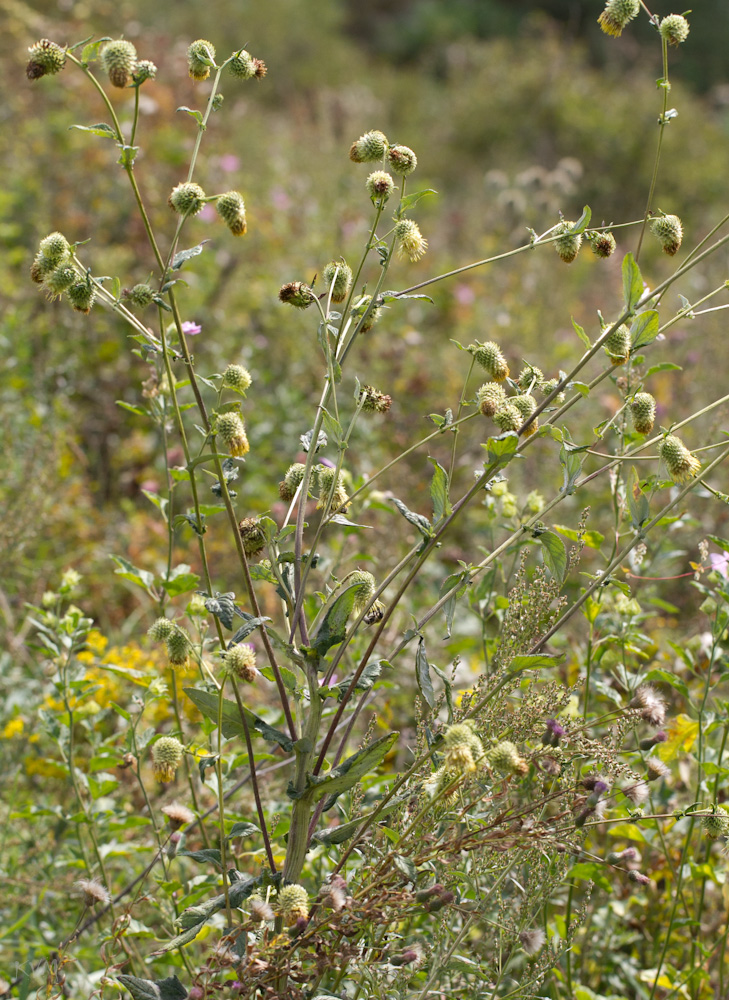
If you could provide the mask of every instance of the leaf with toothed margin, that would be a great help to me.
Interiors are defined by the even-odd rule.
[[[194,247],[180,251],[174,256],[171,266],[171,271],[179,270],[185,262],[202,253],[205,245],[210,240],[206,239]]]

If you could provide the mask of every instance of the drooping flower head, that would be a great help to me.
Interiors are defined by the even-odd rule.
[[[607,0],[606,6],[598,19],[598,23],[605,34],[617,37],[620,36],[626,25],[638,15],[640,10],[639,0]]]

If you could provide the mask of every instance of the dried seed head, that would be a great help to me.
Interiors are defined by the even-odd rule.
[[[677,46],[685,41],[689,33],[689,24],[687,20],[684,16],[677,14],[670,14],[662,19],[660,23],[659,30],[661,37],[667,41],[670,45]]]
[[[536,401],[531,395],[523,394],[508,398],[508,403],[518,411],[522,419],[522,424],[529,419],[536,408]],[[532,435],[538,430],[539,424],[537,419],[532,420],[523,433],[526,438]]]
[[[630,356],[631,342],[631,338],[630,329],[623,323],[613,331],[606,340],[603,345],[605,351],[613,365],[617,366],[626,362]]]
[[[417,166],[417,157],[413,150],[406,146],[402,145],[395,145],[388,148],[387,153],[387,157],[390,167],[395,174],[402,176],[407,176],[414,171]]]
[[[288,502],[292,501],[301,482],[302,482],[305,470],[305,465],[301,463],[294,463],[289,467],[284,478],[279,484],[279,494],[282,500]]]
[[[387,137],[380,131],[374,130],[366,133],[352,144],[349,155],[351,160],[357,163],[378,161],[383,159],[388,146]]]
[[[591,246],[594,254],[601,258],[608,258],[616,251],[616,242],[615,238],[611,232],[602,232],[595,235],[591,241]]]
[[[606,7],[597,20],[604,33],[616,37],[620,36],[627,24],[637,16],[640,10],[639,0],[607,0]]]
[[[515,774],[524,775],[528,770],[528,763],[521,757],[516,746],[511,741],[501,741],[486,753],[489,764],[495,769],[505,774]]]
[[[361,409],[365,412],[385,413],[389,410],[392,402],[392,396],[383,393],[371,386],[364,386],[361,390],[359,398],[363,400]]]
[[[275,920],[275,915],[271,906],[261,898],[252,896],[250,900],[250,911],[251,919],[255,922],[270,922]]]
[[[155,776],[161,783],[168,783],[173,780],[175,772],[182,761],[184,754],[184,747],[176,737],[162,737],[153,744],[151,752]]]
[[[151,60],[142,60],[137,63],[132,76],[132,81],[135,86],[139,86],[149,80],[155,79],[157,72],[157,67]]]
[[[656,400],[652,395],[646,392],[639,392],[633,398],[630,404],[630,408],[635,429],[638,433],[645,434],[649,434],[652,430],[654,425],[656,410]]]
[[[242,457],[247,454],[250,448],[246,433],[243,418],[237,413],[233,411],[218,415],[216,425],[216,433],[224,443],[232,457]]]
[[[299,919],[307,920],[309,911],[308,894],[303,886],[291,883],[285,886],[280,890],[277,900],[278,908],[287,926],[292,927]]]
[[[649,798],[649,787],[647,781],[640,781],[622,789],[623,793],[630,801],[633,805],[638,806],[642,805]]]
[[[331,297],[333,302],[339,303],[344,301],[351,287],[352,279],[352,271],[345,261],[341,259],[338,261],[333,261],[327,264],[323,270],[322,279],[328,291],[331,285],[332,291]]]
[[[241,520],[238,526],[242,541],[245,554],[249,557],[254,557],[264,549],[266,542],[264,531],[260,524],[259,518],[255,517],[249,517]]]
[[[110,894],[100,880],[94,878],[92,879],[80,879],[75,882],[74,886],[83,896],[85,906],[90,908],[98,904],[106,905],[110,902],[111,898]]]
[[[248,683],[252,683],[257,677],[259,672],[256,667],[256,656],[254,647],[246,643],[239,643],[228,648],[224,655],[224,663],[225,671]]]
[[[558,255],[562,261],[569,264],[575,260],[579,252],[582,242],[582,234],[570,234],[569,230],[576,224],[572,221],[563,220],[554,230],[556,237],[553,244]]]
[[[169,662],[171,666],[180,668],[186,666],[191,646],[190,640],[185,630],[175,624],[172,631],[165,640],[168,658]]]
[[[651,725],[658,727],[665,721],[666,713],[666,703],[664,699],[652,685],[647,684],[639,686],[629,704],[629,707],[638,710],[641,717]]]
[[[650,231],[659,241],[665,253],[672,256],[676,254],[682,244],[683,233],[681,221],[677,215],[664,215],[653,218],[650,223]]]
[[[33,80],[38,79],[46,75],[55,75],[64,68],[66,61],[66,50],[48,39],[41,39],[29,48],[29,60],[26,67],[26,72],[28,79]]]
[[[677,436],[669,435],[663,439],[658,448],[659,456],[663,461],[670,477],[675,483],[681,484],[687,482],[698,474],[701,464]]]
[[[231,364],[224,370],[222,383],[225,388],[230,388],[242,394],[248,389],[252,383],[252,379],[250,373],[245,367],[239,365]]]
[[[310,287],[301,282],[297,281],[287,283],[282,286],[279,292],[279,297],[280,301],[302,309],[306,308],[314,302],[316,297]]]
[[[112,85],[118,88],[123,88],[132,82],[132,77],[137,65],[137,55],[135,47],[132,43],[124,40],[116,40],[110,42],[103,47],[100,53],[101,63]]]
[[[174,187],[168,198],[168,204],[176,213],[185,217],[197,215],[202,209],[205,203],[205,193],[201,186],[193,182],[183,182]]]
[[[427,252],[428,242],[422,235],[418,226],[413,220],[403,219],[396,224],[394,234],[397,241],[397,254],[400,259],[407,259],[411,262],[416,262]]]
[[[256,67],[254,58],[244,49],[240,49],[227,64],[227,68],[231,75],[239,79],[247,80],[256,76]]]
[[[477,391],[476,400],[480,411],[484,416],[491,417],[501,408],[506,404],[506,395],[502,385],[496,382],[483,384]]]
[[[247,230],[247,225],[244,201],[242,195],[236,191],[229,191],[216,198],[216,211],[226,224],[233,235],[238,236],[245,234]]]
[[[385,204],[392,193],[394,189],[394,181],[390,174],[385,171],[380,170],[372,173],[368,177],[366,183],[366,187],[371,199],[376,203]]]
[[[159,617],[150,627],[147,633],[153,641],[161,642],[167,640],[176,628],[175,623],[164,617]]]
[[[649,782],[663,778],[670,776],[670,769],[659,757],[649,757],[646,762],[646,777]]]
[[[188,825],[194,821],[195,817],[194,813],[189,809],[183,805],[176,803],[171,803],[162,807],[162,811],[167,817],[169,824],[173,831],[178,831],[183,825]]]
[[[523,422],[522,416],[518,409],[509,403],[496,411],[493,415],[493,420],[503,433],[511,431],[518,432]]]
[[[127,291],[127,298],[131,301],[134,306],[141,309],[145,308],[154,301],[154,291],[147,283],[138,283]]]
[[[88,277],[71,285],[68,289],[66,294],[74,310],[86,314],[90,312],[96,298],[96,289]]]
[[[706,836],[712,839],[717,839],[729,835],[729,815],[722,806],[717,806],[715,813],[704,815],[702,819],[702,829]]]
[[[468,346],[468,351],[473,355],[474,359],[489,375],[496,382],[502,382],[509,376],[509,367],[499,345],[494,342],[481,343],[477,342]]]
[[[546,940],[545,932],[540,928],[531,929],[520,932],[519,937],[523,949],[530,958],[535,956],[540,952],[544,945]]]
[[[201,82],[210,76],[211,68],[215,63],[215,47],[208,41],[204,39],[198,39],[189,46],[187,52],[189,76],[193,79]]]

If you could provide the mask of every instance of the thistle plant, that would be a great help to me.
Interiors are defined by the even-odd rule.
[[[317,352],[322,384],[296,440],[266,470],[266,501],[254,496],[248,476],[267,433],[256,421],[257,374],[232,357],[211,373],[205,351],[190,350],[192,293],[182,281],[210,250],[194,228],[207,205],[216,210],[217,239],[239,254],[251,227],[241,192],[208,193],[200,183],[205,134],[221,107],[220,83],[244,87],[266,76],[266,64],[240,47],[224,58],[202,37],[189,45],[186,68],[207,99],[204,112],[184,108],[198,127],[186,174],[167,193],[169,230],[156,232],[134,166],[143,139],[138,90],[157,74],[147,54],[123,39],[62,46],[44,39],[30,47],[29,80],[76,71],[93,87],[110,121],[95,132],[113,140],[149,245],[150,278],[104,277],[86,233],[49,232],[30,266],[32,280],[96,324],[113,312],[127,327],[147,376],[136,413],[150,421],[164,442],[165,494],[151,494],[167,541],[167,563],[140,567],[117,555],[119,575],[138,589],[148,642],[158,647],[159,675],[100,732],[84,734],[95,754],[78,754],[78,713],[95,693],[85,674],[92,622],[71,604],[68,582],[33,611],[36,633],[62,705],[47,720],[74,796],[85,911],[51,960],[38,966],[50,998],[94,983],[92,995],[211,997],[223,991],[246,997],[425,997],[434,992],[495,997],[572,995],[587,928],[605,918],[599,894],[614,885],[651,893],[674,825],[684,837],[671,881],[669,936],[702,917],[710,871],[696,868],[704,882],[694,911],[681,889],[690,853],[729,836],[718,780],[727,737],[712,670],[723,656],[729,588],[703,557],[694,570],[712,620],[709,664],[700,701],[663,665],[640,628],[645,610],[626,581],[645,562],[662,566],[669,532],[695,488],[728,502],[713,480],[729,450],[720,432],[692,451],[676,433],[727,402],[726,396],[690,415],[658,410],[647,355],[660,352],[664,332],[726,290],[724,282],[673,312],[667,292],[729,242],[715,230],[686,251],[682,221],[653,205],[659,154],[643,218],[593,227],[589,206],[574,222],[561,218],[511,251],[423,278],[432,237],[417,216],[425,191],[409,189],[427,157],[373,128],[351,143],[348,156],[369,232],[363,247],[326,246],[306,275],[291,274],[272,303],[282,322],[309,321],[308,351]],[[622,288],[606,276],[603,309],[589,331],[573,322],[579,344],[570,361],[553,357],[546,338],[539,358],[524,360],[514,339],[484,330],[486,340],[452,347],[462,386],[459,399],[437,399],[428,431],[379,468],[359,471],[353,443],[367,439],[368,421],[396,421],[396,389],[371,385],[363,344],[396,331],[398,309],[426,307],[427,289],[467,270],[505,266],[505,258],[545,253],[557,274],[588,246],[595,266],[620,252]],[[132,794],[152,838],[138,876],[122,883],[106,845],[114,833],[103,800]],[[645,283],[638,259],[645,231],[677,265],[667,277]],[[643,10],[636,0],[609,0],[598,21],[605,32],[618,37]],[[400,498],[400,472],[414,452],[428,471],[428,497]],[[689,35],[684,15],[651,20],[660,39],[665,81],[668,49]],[[71,968],[73,950],[83,935],[108,933],[97,967]],[[459,651],[446,644],[465,621],[481,638],[464,679]],[[98,792],[94,766],[114,751],[130,779]],[[610,830],[644,829],[644,858],[628,847],[615,852]],[[614,403],[612,416],[594,428],[586,414],[599,386]],[[602,483],[611,497],[601,531],[591,525],[588,506]],[[412,696],[400,719],[388,718],[387,692],[400,687]],[[689,945],[687,983],[698,997],[703,956]],[[660,985],[667,944],[650,965],[650,997]],[[101,75],[133,105],[128,116],[118,114]],[[674,765],[679,753],[699,742],[689,778]],[[449,560],[443,547],[466,537],[468,559]],[[376,503],[398,521],[385,540],[376,516]],[[710,983],[723,989],[726,974],[717,949]],[[166,441],[173,435],[183,458],[173,466]],[[561,468],[561,487],[543,470]]]

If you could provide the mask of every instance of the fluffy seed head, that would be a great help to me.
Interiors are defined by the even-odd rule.
[[[85,906],[90,908],[98,904],[107,905],[110,901],[111,897],[108,891],[98,879],[94,878],[92,879],[79,879],[74,884],[75,888],[83,895]]]
[[[227,650],[224,655],[224,663],[226,671],[231,673],[240,679],[248,683],[252,683],[258,675],[258,671],[256,667],[256,656],[254,647],[246,643],[238,643]]]
[[[641,717],[651,725],[657,727],[662,725],[666,716],[666,702],[656,689],[649,684],[639,686],[630,702],[628,707],[638,710]]]
[[[528,770],[528,764],[520,755],[516,746],[511,741],[501,741],[497,745],[487,752],[487,758],[491,766],[495,769],[505,774],[517,774],[524,775]]]
[[[533,957],[537,955],[544,945],[546,939],[544,931],[540,928],[531,929],[520,932],[519,937],[522,946],[524,950],[529,957]]]
[[[603,344],[604,349],[614,366],[624,364],[629,358],[631,346],[631,336],[629,328],[624,323],[614,330]]]
[[[297,308],[306,308],[314,302],[316,297],[311,288],[302,282],[296,281],[284,284],[279,291],[279,297],[280,301],[291,305]]]
[[[198,39],[189,45],[187,53],[189,75],[193,80],[202,81],[206,79],[210,76],[211,66],[215,60],[215,49],[211,42],[204,39]]]
[[[477,342],[475,344],[469,345],[467,349],[473,356],[475,360],[488,374],[496,382],[502,382],[509,376],[509,368],[505,358],[499,346],[494,342],[488,342],[484,344]]]
[[[184,753],[184,747],[176,737],[161,737],[153,746],[151,751],[154,771],[156,779],[163,783],[168,783],[173,780],[176,769],[182,761]]]
[[[483,385],[478,389],[476,399],[480,411],[484,416],[491,417],[501,408],[505,405],[506,399],[506,395],[502,385],[496,382],[491,382]]]
[[[216,433],[224,443],[232,457],[242,457],[249,452],[250,447],[245,430],[243,419],[238,413],[232,411],[218,415],[216,426]]]
[[[185,217],[197,215],[203,208],[205,201],[205,193],[201,186],[193,182],[183,182],[174,187],[168,198],[168,204],[176,213]]]
[[[620,36],[627,24],[637,16],[640,10],[639,0],[607,0],[606,6],[598,19],[598,23],[605,34],[617,37]]]
[[[380,131],[374,130],[366,133],[352,144],[349,155],[351,160],[357,163],[378,161],[383,159],[388,146],[387,137]]]
[[[194,821],[195,817],[193,812],[185,806],[178,803],[171,803],[164,806],[161,811],[166,815],[169,823],[173,831],[177,831],[184,825],[188,825]]]
[[[227,66],[228,71],[236,78],[245,80],[253,78],[256,74],[256,67],[254,58],[245,50],[243,49],[236,53]]]
[[[150,627],[147,633],[153,641],[159,642],[166,641],[175,629],[175,623],[166,618],[160,616]]]
[[[518,432],[523,422],[523,418],[518,409],[509,403],[507,403],[496,411],[493,415],[493,419],[496,424],[503,433],[511,431]]]
[[[64,235],[57,231],[50,234],[41,240],[39,246],[39,253],[48,264],[49,268],[58,266],[67,261],[71,254],[71,247]]]
[[[608,258],[616,251],[616,242],[615,238],[611,232],[603,232],[598,234],[592,239],[591,244],[592,249],[595,255],[601,258]]]
[[[137,63],[137,55],[135,47],[132,43],[124,40],[114,40],[105,45],[101,51],[100,56],[102,65],[107,74],[112,85],[118,88],[124,88],[131,82]]]
[[[148,284],[142,283],[138,283],[128,290],[127,296],[132,303],[138,308],[145,308],[154,301],[154,291]]]
[[[554,246],[557,253],[561,260],[566,263],[572,263],[576,258],[579,252],[582,242],[582,234],[570,234],[569,230],[574,226],[575,222],[563,220],[555,229],[555,233],[558,238],[554,240]]]
[[[389,410],[392,402],[392,396],[383,393],[371,386],[364,386],[361,390],[359,398],[363,400],[361,409],[365,412],[385,413]]]
[[[623,792],[633,805],[640,806],[649,798],[649,787],[647,781],[640,781],[629,786],[623,789]]]
[[[419,260],[427,251],[428,243],[421,233],[417,223],[408,219],[403,219],[396,224],[394,232],[397,242],[397,251],[399,259],[407,259],[413,263]]]
[[[97,292],[88,277],[86,279],[76,282],[69,287],[66,294],[74,310],[86,314],[90,312],[95,300]]]
[[[676,254],[682,244],[683,233],[681,221],[679,217],[675,215],[664,215],[653,218],[650,223],[650,231],[659,241],[665,253],[672,256]]]
[[[247,225],[244,201],[242,195],[236,191],[228,191],[217,198],[216,205],[216,211],[226,224],[233,235],[238,236],[245,234]]]
[[[663,778],[670,776],[670,769],[659,757],[649,757],[646,762],[646,777],[649,782]]]
[[[717,805],[715,813],[705,815],[702,819],[702,828],[707,837],[711,839],[716,839],[729,834],[729,816],[723,807]]]
[[[165,640],[168,658],[170,665],[174,667],[183,667],[187,664],[190,647],[190,641],[188,636],[184,629],[175,625],[172,631]]]
[[[157,72],[157,67],[151,60],[142,60],[137,63],[132,76],[132,81],[134,85],[139,86],[149,80],[155,79]]]
[[[659,455],[665,465],[670,478],[676,483],[684,483],[695,477],[701,468],[701,463],[675,435],[667,435],[658,447]]]
[[[646,392],[639,392],[634,397],[630,404],[630,408],[635,429],[638,433],[645,434],[649,434],[652,430],[654,425],[656,409],[656,400],[652,395]]]
[[[661,37],[665,39],[670,45],[677,46],[685,41],[689,33],[689,24],[684,16],[677,14],[670,14],[662,19],[660,23],[659,30]]]
[[[223,386],[234,390],[240,393],[244,392],[250,387],[252,380],[250,373],[246,368],[240,365],[230,364],[227,367],[223,375]]]
[[[509,398],[508,403],[516,409],[522,418],[522,423],[528,419],[536,408],[536,401],[531,395],[523,394]],[[538,419],[533,419],[524,432],[524,436],[528,437],[534,434],[538,429]]]
[[[45,276],[43,284],[47,293],[50,298],[59,298],[65,292],[77,281],[79,276],[72,264],[62,264]]]
[[[266,543],[265,535],[258,517],[249,517],[241,520],[238,526],[246,556],[253,557],[262,551]]]
[[[330,262],[326,265],[323,271],[323,281],[327,289],[332,288],[332,293],[331,297],[333,302],[339,303],[344,301],[351,287],[352,279],[352,270],[344,260]]]
[[[279,494],[282,500],[288,502],[292,501],[301,482],[302,482],[305,470],[305,465],[301,463],[294,463],[288,469],[283,480],[279,484]]]
[[[307,920],[309,912],[308,894],[303,886],[293,883],[283,887],[280,891],[277,900],[279,909],[287,926],[293,926],[300,919]]]
[[[413,150],[406,146],[402,145],[395,145],[388,148],[387,157],[390,167],[396,175],[407,176],[414,171],[417,166],[417,157]]]
[[[254,922],[275,921],[275,915],[271,906],[261,898],[252,896],[250,900],[250,912],[251,918]]]
[[[372,173],[368,176],[366,183],[366,187],[371,199],[375,202],[385,204],[392,193],[394,189],[394,182],[392,176],[385,171],[380,170]]]
[[[53,75],[59,72],[64,68],[66,61],[66,51],[54,42],[44,38],[29,47],[29,60],[26,67],[26,72],[28,79],[33,80],[38,79],[46,75]]]

